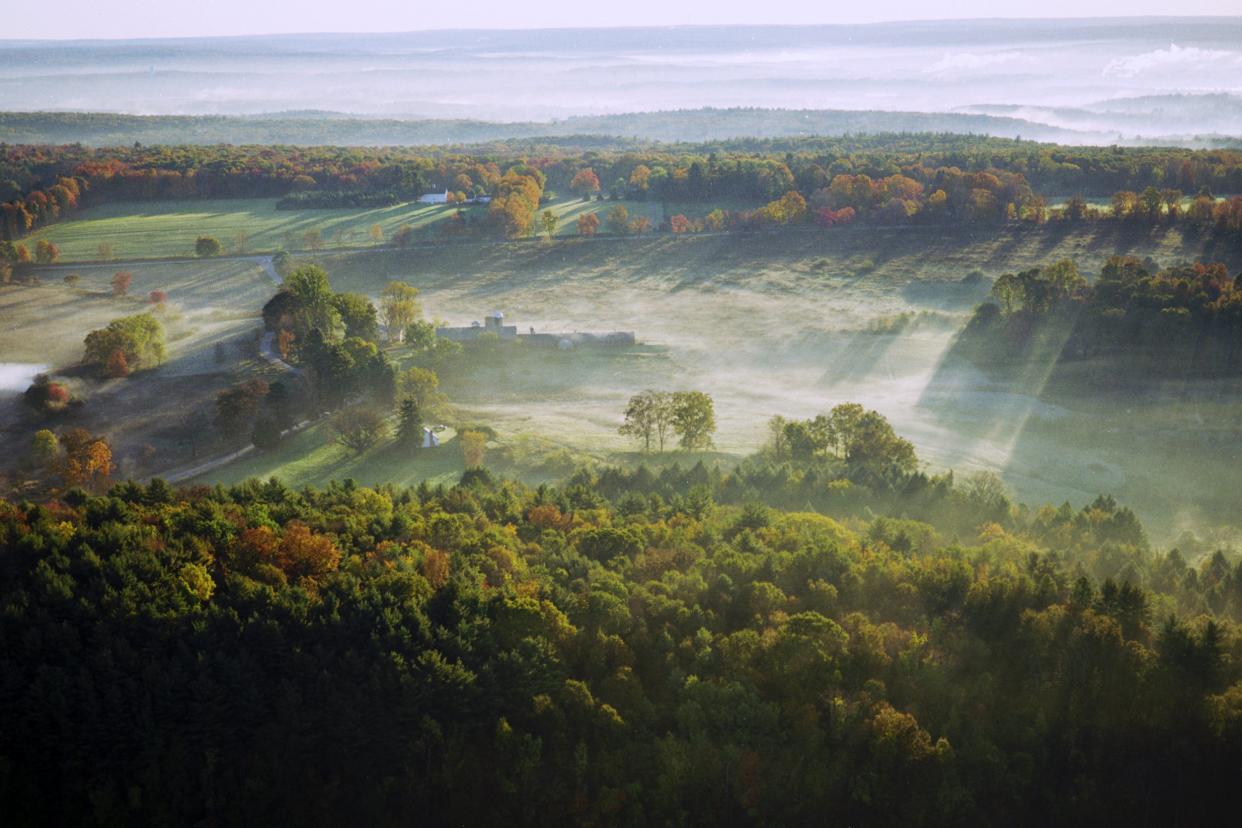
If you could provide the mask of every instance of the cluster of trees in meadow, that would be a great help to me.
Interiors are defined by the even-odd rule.
[[[425,419],[442,411],[444,403],[436,370],[461,349],[456,343],[436,338],[433,324],[424,320],[417,288],[399,281],[390,281],[381,292],[378,307],[365,295],[333,292],[326,271],[313,264],[297,264],[286,257],[278,265],[286,270],[280,291],[262,308],[264,322],[282,359],[294,365],[298,382],[268,384],[253,379],[221,393],[217,402],[217,422],[222,433],[250,438],[260,450],[273,447],[293,424],[297,413],[333,412],[328,425],[334,440],[352,451],[363,453],[391,436],[400,450],[410,452],[420,447]],[[411,364],[401,370],[389,358],[396,345]],[[396,416],[395,436],[389,425],[390,415]]]
[[[175,491],[161,482],[123,484],[100,496],[73,489],[46,503],[0,501],[0,803],[8,824],[250,823],[276,819],[306,824],[407,824],[412,813],[428,824],[566,823],[802,824],[833,817],[852,824],[1175,822],[1229,808],[1242,740],[1242,564],[1219,553],[1194,561],[1151,550],[1133,515],[1106,497],[1082,508],[1022,509],[988,478],[893,481],[889,496],[842,497],[870,489],[835,473],[856,449],[802,440],[815,420],[773,428],[774,445],[734,473],[706,467],[579,472],[560,487],[530,488],[471,469],[456,487],[363,488],[350,481],[298,492],[274,482]],[[857,418],[842,410],[831,433],[857,442]]]
[[[1123,368],[1184,374],[1236,373],[1242,369],[1242,274],[1232,277],[1223,263],[1194,263],[1160,267],[1154,261],[1128,256],[1110,256],[1094,282],[1089,283],[1069,259],[996,278],[992,288],[992,300],[980,306],[963,332],[961,347],[971,359],[981,362],[1010,362],[1038,357],[1069,360],[1109,355]]]
[[[680,448],[693,451],[712,448],[712,436],[716,430],[714,402],[710,395],[700,391],[680,391],[670,392],[647,390],[631,397],[624,412],[624,421],[619,430],[620,434],[632,437],[641,442],[645,452],[665,450],[666,442],[676,438]]]
[[[536,217],[543,195],[546,177],[537,167],[523,163],[511,167],[495,184],[488,212],[488,221],[508,238],[517,238],[530,234],[535,225]]]
[[[165,339],[162,324],[150,313],[142,313],[113,320],[104,328],[89,332],[85,338],[83,363],[92,367],[99,375],[109,377],[126,377],[133,371],[154,367],[163,362],[165,357]]]

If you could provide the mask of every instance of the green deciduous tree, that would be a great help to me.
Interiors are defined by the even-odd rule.
[[[644,451],[650,451],[654,442],[661,453],[673,422],[673,396],[668,393],[648,390],[631,397],[624,413],[624,422],[619,429],[620,434],[633,437],[643,442]]]
[[[388,435],[388,425],[383,416],[373,409],[361,406],[354,406],[338,412],[331,420],[331,427],[335,441],[357,453],[363,453],[374,446]]]
[[[713,400],[708,394],[697,391],[681,391],[673,393],[671,402],[672,410],[671,423],[673,432],[678,436],[681,447],[688,450],[699,450],[709,448],[713,445],[712,436],[716,430],[716,425]]]
[[[105,328],[90,332],[85,339],[84,362],[103,372],[118,351],[122,354],[129,371],[154,367],[164,361],[165,354],[164,333],[160,322],[148,312],[115,320]]]
[[[418,299],[419,291],[414,286],[398,281],[390,281],[385,287],[380,297],[379,320],[385,326],[388,340],[393,343],[403,341],[407,328],[422,316],[422,307]]]

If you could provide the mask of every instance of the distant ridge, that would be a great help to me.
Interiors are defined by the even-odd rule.
[[[36,144],[79,143],[92,146],[132,144],[263,144],[363,146],[464,144],[518,139],[596,136],[654,142],[692,142],[749,138],[762,139],[885,133],[944,133],[971,134],[1071,144],[1116,143],[1116,135],[1053,127],[1014,117],[977,113],[938,113],[849,110],[802,110],[749,108],[699,109],[571,117],[554,121],[499,122],[465,119],[400,119],[356,116],[331,112],[284,112],[250,116],[146,116],[82,112],[0,112],[0,142]]]

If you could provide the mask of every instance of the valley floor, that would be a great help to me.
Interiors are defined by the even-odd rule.
[[[1085,502],[1102,492],[1112,493],[1170,534],[1184,525],[1230,521],[1237,474],[1240,390],[1228,384],[1170,389],[1156,399],[1101,400],[1051,387],[1036,369],[1024,387],[1007,387],[947,360],[954,333],[987,291],[987,280],[962,283],[972,272],[988,277],[1068,256],[1089,274],[1116,252],[1152,257],[1163,263],[1200,258],[1242,267],[1242,250],[1171,232],[1131,233],[1108,227],[1047,226],[948,236],[927,230],[852,227],[812,233],[634,238],[323,252],[312,257],[329,271],[334,288],[376,296],[390,278],[418,286],[429,318],[463,325],[497,309],[522,330],[633,330],[641,345],[618,351],[508,351],[462,375],[441,378],[462,422],[488,423],[509,443],[523,439],[582,458],[605,460],[626,456],[636,446],[616,433],[627,398],[646,388],[704,390],[716,398],[719,458],[740,457],[762,446],[771,416],[809,417],[850,399],[881,411],[935,469],[998,470],[1024,501]],[[135,293],[163,285],[184,307],[185,340],[160,376],[214,374],[199,348],[226,329],[206,324],[216,314],[236,314],[237,331],[254,330],[254,314],[273,288],[252,261],[148,264],[136,270]],[[452,478],[459,470],[459,455],[451,443],[438,458],[403,461],[381,448],[361,458],[350,457],[314,427],[273,453],[254,456],[206,475],[205,481],[274,475],[313,484],[349,475],[363,483]],[[21,313],[20,290],[66,302],[52,348],[22,348],[31,327],[11,328],[6,341],[20,360],[71,363],[90,324],[77,315],[100,297],[74,297],[54,282],[62,268],[37,288],[5,289],[7,314]],[[148,409],[107,415],[100,428],[123,430],[138,418],[168,416]],[[85,288],[103,286],[114,264],[81,268]],[[195,381],[200,406],[209,406],[212,383]],[[247,370],[242,360],[221,381]]]

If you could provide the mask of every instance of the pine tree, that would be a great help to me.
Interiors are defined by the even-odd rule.
[[[404,399],[400,406],[398,432],[398,440],[400,444],[409,448],[416,449],[420,446],[422,434],[422,425],[421,414],[415,401],[411,399]]]

